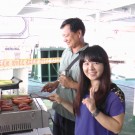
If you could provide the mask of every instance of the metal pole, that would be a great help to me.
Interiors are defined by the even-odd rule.
[[[135,87],[134,89],[134,96],[133,109],[133,116],[135,116]]]

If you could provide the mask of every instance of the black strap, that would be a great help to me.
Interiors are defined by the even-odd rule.
[[[79,54],[70,64],[66,69],[67,70],[69,70],[78,59],[79,61]]]
[[[70,64],[65,70],[69,71],[69,70],[78,59],[79,61],[79,56],[82,51],[80,51],[79,54]],[[85,45],[88,45],[88,43],[85,43]]]

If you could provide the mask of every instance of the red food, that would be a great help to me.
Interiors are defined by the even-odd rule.
[[[24,100],[20,99],[19,100],[17,99],[12,100],[13,103],[17,105],[22,104],[20,103],[25,103],[29,104],[34,100],[27,98],[29,99],[22,99]]]
[[[4,106],[3,105],[12,107],[13,106],[12,103],[4,103],[0,105]]]
[[[30,106],[26,106],[19,109],[21,111],[27,110],[31,110],[33,108]]]
[[[8,106],[5,106],[1,107],[1,110],[4,111],[12,111],[14,109],[12,107]]]
[[[0,107],[4,108],[9,107],[13,107],[9,105],[3,105]]]
[[[0,102],[2,104],[10,103],[9,102],[9,100],[5,99],[1,99]]]
[[[18,105],[18,107],[19,109],[25,107],[30,106],[26,103],[22,103]]]
[[[30,97],[28,96],[18,96],[16,97],[11,98],[14,100],[19,100],[30,99]]]

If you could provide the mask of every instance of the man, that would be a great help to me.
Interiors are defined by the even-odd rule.
[[[62,73],[79,54],[82,51],[88,47],[88,44],[84,42],[85,26],[81,19],[77,18],[68,18],[70,19],[66,19],[62,24],[60,28],[62,30],[62,34],[64,41],[69,46],[63,52],[62,57],[60,62],[60,66],[59,73],[62,74]],[[54,82],[50,82],[43,87],[42,90],[42,91],[46,91],[51,92],[56,89],[56,93],[59,95],[72,103],[76,94],[77,88],[78,90],[78,86],[79,72],[80,74],[79,67],[79,63],[78,61],[74,63],[74,64],[70,69],[68,72],[68,75],[60,75],[60,77]],[[64,108],[63,106],[55,102],[53,104],[53,108],[55,111],[54,120],[53,131],[53,135],[74,135],[75,120],[75,116]]]

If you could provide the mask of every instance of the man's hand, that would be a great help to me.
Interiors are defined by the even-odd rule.
[[[55,90],[58,86],[59,82],[57,81],[53,82],[50,82],[45,85],[42,89],[41,92],[51,92]]]
[[[73,88],[71,86],[73,82],[72,78],[70,77],[68,77],[64,75],[60,75],[59,80],[60,84],[66,88]]]

